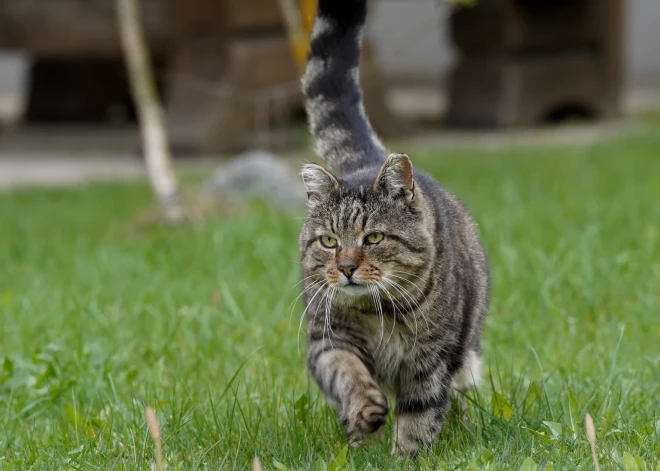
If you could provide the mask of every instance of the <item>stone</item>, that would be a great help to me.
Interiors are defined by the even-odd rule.
[[[242,200],[260,199],[282,209],[293,210],[304,208],[306,200],[306,193],[301,179],[294,169],[279,157],[271,153],[259,150],[242,153],[233,158],[230,162],[218,170],[215,174],[206,184],[204,189],[207,194],[211,194],[216,198],[227,198],[231,201],[235,199]]]

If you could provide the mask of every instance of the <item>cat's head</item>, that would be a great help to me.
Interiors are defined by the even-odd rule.
[[[338,288],[338,292],[358,296],[369,295],[374,288],[390,292],[397,292],[396,286],[406,280],[414,283],[415,277],[419,277],[430,261],[433,241],[427,220],[427,210],[415,186],[412,164],[405,154],[392,154],[380,169],[362,170],[344,179],[337,178],[319,165],[305,165],[301,173],[307,190],[309,211],[300,237],[301,260],[305,276],[322,286]]]

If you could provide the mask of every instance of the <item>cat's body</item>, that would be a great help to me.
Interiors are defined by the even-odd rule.
[[[471,217],[459,202],[428,175],[413,169],[407,156],[399,154],[388,155],[371,129],[363,110],[357,72],[359,62],[361,34],[366,14],[366,0],[321,0],[312,37],[312,50],[303,82],[311,128],[320,154],[342,177],[336,177],[319,166],[306,165],[301,172],[308,192],[309,210],[300,238],[308,329],[308,369],[355,442],[381,429],[389,409],[384,392],[396,399],[393,452],[415,454],[420,446],[430,446],[449,406],[452,387],[469,389],[480,375],[481,330],[488,303],[488,275],[486,259]]]

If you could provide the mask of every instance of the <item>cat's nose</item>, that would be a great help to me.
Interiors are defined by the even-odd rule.
[[[347,263],[345,264],[339,264],[338,268],[347,278],[351,278],[353,274],[359,266],[355,263]]]

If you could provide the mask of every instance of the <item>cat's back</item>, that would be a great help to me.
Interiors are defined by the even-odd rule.
[[[448,190],[437,180],[424,171],[415,170],[415,181],[428,205],[428,210],[432,212],[435,223],[435,233],[438,238],[437,242],[442,244],[446,248],[450,246],[456,249],[470,252],[472,256],[481,261],[485,265],[485,253],[479,237],[477,225],[468,209],[456,195]]]

